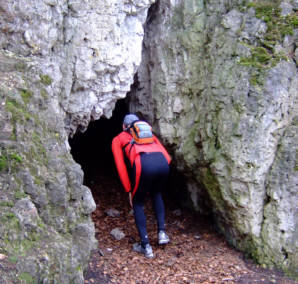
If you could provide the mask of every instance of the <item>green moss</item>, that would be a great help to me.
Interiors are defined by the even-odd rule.
[[[15,214],[11,212],[6,212],[2,215],[1,220],[3,223],[10,221],[12,219],[16,218]]]
[[[52,78],[48,75],[40,75],[41,83],[47,86],[51,85],[52,83]]]
[[[7,157],[1,154],[0,155],[0,172],[4,171],[8,169],[8,166]]]
[[[251,57],[243,57],[238,61],[241,65],[254,68],[257,71],[252,76],[250,81],[252,85],[258,85],[262,84],[261,76],[270,68],[275,66],[282,60],[288,60],[289,55],[274,53],[274,48],[278,43],[282,44],[285,35],[293,35],[293,30],[297,27],[298,21],[298,17],[294,11],[286,17],[281,16],[281,11],[279,7],[281,1],[265,0],[256,0],[246,5],[248,8],[252,7],[255,9],[256,17],[266,22],[267,28],[264,38],[259,40],[259,47],[249,46],[251,50]]]
[[[14,205],[15,204],[11,201],[1,201],[0,203],[0,207],[13,207]]]
[[[18,260],[18,257],[16,256],[10,256],[8,259],[11,263],[16,264]]]
[[[18,163],[22,162],[22,157],[19,155],[15,153],[13,153],[10,155],[11,159],[13,159],[18,162],[20,162]]]
[[[25,104],[28,104],[32,97],[33,96],[33,92],[29,90],[25,89],[21,89],[20,93],[23,100]]]
[[[15,66],[16,70],[20,72],[22,72],[26,70],[27,66],[23,61],[20,61],[16,63]]]
[[[218,182],[214,176],[209,168],[208,168],[203,171],[203,174],[201,181],[202,180],[208,192],[210,197],[217,206],[222,207],[223,205],[224,200],[222,196],[220,188]]]
[[[242,65],[256,68],[260,69],[269,67],[268,66],[268,64],[272,58],[272,55],[269,54],[268,50],[263,47],[251,47],[251,56],[249,57],[243,57],[241,58],[239,63]]]
[[[262,84],[262,82],[259,77],[260,76],[251,76],[250,81],[250,83],[254,86]]]
[[[269,48],[261,47],[254,47],[246,45],[247,46],[251,49],[251,56],[249,57],[244,57],[240,58],[239,63],[241,65],[253,68],[255,70],[252,70],[251,74],[250,83],[253,85],[261,85],[263,82],[263,78],[267,70],[275,66],[282,60],[287,60],[287,57],[283,54],[280,53],[276,54],[270,53],[270,52]]]
[[[39,186],[45,185],[44,184],[43,180],[39,177],[35,177],[34,179],[34,183]]]
[[[14,194],[14,198],[17,199],[21,199],[26,197],[27,195],[27,194],[19,190],[17,191],[15,191]]]
[[[10,170],[16,170],[18,166],[22,161],[22,157],[18,154],[8,149],[5,149],[1,150],[0,148],[0,172],[2,172]]]
[[[293,31],[298,25],[298,17],[295,12],[293,12],[285,17],[281,16],[281,11],[279,7],[281,1],[265,0],[259,0],[248,4],[249,7],[253,7],[256,12],[256,17],[261,19],[266,22],[267,26],[267,31],[265,36],[265,40],[268,40],[276,42],[279,41],[280,43],[285,35],[293,35]]]
[[[21,273],[18,277],[19,280],[24,281],[28,284],[32,284],[37,283],[29,273],[25,272]]]
[[[32,117],[32,115],[28,112],[27,111],[23,105],[22,105],[14,99],[10,98],[9,97],[6,101],[6,110],[10,112],[12,115],[12,121],[15,128],[15,126],[17,122],[22,123],[26,122],[24,121],[29,121]]]

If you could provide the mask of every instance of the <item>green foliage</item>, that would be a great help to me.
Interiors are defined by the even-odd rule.
[[[8,168],[7,157],[1,154],[0,155],[0,172],[4,171]]]
[[[27,195],[27,194],[19,190],[17,191],[15,191],[14,194],[14,198],[17,199],[21,199],[26,197]]]
[[[14,124],[14,125],[18,122],[22,123],[31,119],[32,116],[30,114],[25,108],[22,104],[19,103],[16,99],[12,98],[7,98],[6,103],[6,110],[10,112],[12,115],[12,120]]]
[[[10,156],[10,158],[15,160],[16,161],[20,163],[22,162],[22,157],[19,155],[15,153],[12,153]]]
[[[34,179],[34,183],[39,186],[42,186],[44,184],[43,180],[39,177],[35,177]]]
[[[265,68],[270,61],[271,60],[271,56],[268,51],[268,50],[263,47],[252,47],[251,50],[251,56],[249,57],[241,58],[239,63],[242,65],[247,66],[249,66],[257,68]]]
[[[28,104],[33,95],[33,92],[29,90],[25,89],[21,89],[20,93],[23,100],[25,104]]]
[[[13,207],[14,205],[15,204],[11,201],[1,201],[0,203],[0,207]]]
[[[18,257],[16,256],[10,256],[8,259],[11,263],[16,264],[18,260]]]
[[[256,17],[257,17],[263,20],[267,23],[270,22],[275,14],[280,12],[279,9],[280,1],[276,0],[272,1],[273,0],[257,0],[259,1],[255,1],[248,4],[248,7],[252,7],[255,9],[256,13]]]
[[[18,277],[19,280],[23,280],[24,281],[28,284],[31,284],[36,283],[36,282],[31,275],[32,274],[26,273],[28,272],[25,272],[21,273]]]
[[[256,17],[261,19],[266,23],[267,27],[267,31],[265,35],[265,40],[269,41],[278,42],[282,42],[284,35],[293,35],[293,31],[298,25],[298,17],[295,12],[293,12],[285,17],[281,16],[281,11],[279,7],[281,1],[265,0],[259,0],[248,4],[248,7],[253,7],[256,13]]]
[[[15,170],[18,165],[22,162],[22,157],[18,154],[14,152],[10,152],[12,151],[8,149],[3,149],[2,151],[0,148],[0,172],[3,172],[9,170]]]
[[[11,212],[6,212],[2,215],[1,220],[3,223],[10,221],[12,219],[16,218],[15,214]]]
[[[248,57],[243,57],[239,60],[239,64],[245,66],[254,68],[256,71],[251,77],[250,84],[257,85],[263,84],[261,78],[266,70],[277,65],[282,60],[286,60],[289,58],[284,54],[280,54],[274,53],[274,48],[277,43],[282,43],[285,35],[293,35],[293,30],[298,26],[298,17],[294,11],[286,17],[281,16],[281,11],[279,7],[281,1],[269,0],[256,0],[247,4],[247,8],[254,8],[257,18],[261,19],[267,24],[267,30],[264,36],[264,38],[259,40],[259,46],[249,46],[252,55]]]
[[[40,75],[41,83],[47,86],[51,85],[52,83],[52,78],[48,75]]]

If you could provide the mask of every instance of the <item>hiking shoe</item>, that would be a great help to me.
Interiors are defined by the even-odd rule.
[[[140,253],[146,255],[144,256],[148,258],[152,258],[154,257],[152,247],[151,248],[150,244],[146,244],[144,249],[143,247],[142,247],[140,243],[135,243],[133,246],[133,250]]]
[[[158,236],[158,244],[161,245],[166,244],[170,242],[170,240],[168,236],[165,232],[166,231],[159,231]]]

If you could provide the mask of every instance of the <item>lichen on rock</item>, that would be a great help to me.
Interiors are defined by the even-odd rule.
[[[73,266],[85,267],[91,250],[95,246],[94,229],[89,214],[95,208],[93,200],[87,190],[82,184],[82,170],[76,167],[66,146],[67,135],[62,122],[64,116],[59,116],[51,103],[44,105],[40,89],[44,87],[38,75],[40,70],[28,60],[10,52],[1,51],[0,62],[15,62],[14,67],[19,61],[30,68],[30,72],[19,71],[16,67],[7,72],[1,71],[1,98],[0,114],[4,119],[1,125],[2,136],[0,142],[0,173],[1,193],[0,202],[1,206],[0,215],[1,220],[0,227],[0,251],[8,257],[15,265],[14,279],[11,273],[4,273],[2,277],[5,281],[33,281],[49,283],[53,281],[61,283],[69,283],[77,279],[83,279],[82,271],[78,272]],[[79,175],[73,175],[78,181],[73,180],[68,184],[66,175],[67,171],[79,171]],[[52,167],[53,161],[59,163],[59,167]],[[72,190],[76,190],[76,196],[71,195]],[[79,227],[85,227],[89,228],[82,231]],[[77,187],[72,189],[74,183]],[[73,270],[73,273],[66,273]]]
[[[131,111],[141,114],[152,123],[172,152],[175,164],[188,179],[190,195],[194,196],[194,188],[196,183],[199,199],[205,196],[199,192],[207,192],[218,227],[233,245],[253,256],[256,261],[265,265],[276,266],[295,275],[297,247],[293,221],[298,219],[294,204],[298,199],[291,194],[297,174],[294,170],[295,146],[287,137],[297,111],[297,65],[293,60],[294,42],[297,26],[296,11],[287,4],[280,7],[281,1],[223,1],[175,1],[158,1],[151,10],[146,24],[142,62],[137,74],[135,83],[129,97]],[[286,153],[292,153],[291,167],[280,166],[288,160]],[[286,201],[273,200],[272,195],[276,190]],[[282,185],[279,181],[283,175],[290,177]],[[297,131],[291,130],[291,136],[297,140]],[[289,227],[282,229],[280,224],[286,224],[289,219]],[[194,198],[196,205],[201,202]]]

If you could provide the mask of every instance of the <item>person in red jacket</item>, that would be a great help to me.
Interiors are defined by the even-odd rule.
[[[158,226],[158,243],[161,245],[170,242],[169,238],[165,231],[165,213],[164,204],[161,193],[168,177],[169,171],[169,166],[171,159],[167,151],[154,134],[153,136],[154,142],[150,144],[138,145],[131,143],[133,137],[129,132],[129,128],[132,123],[139,119],[135,114],[129,114],[124,117],[123,124],[123,131],[112,140],[112,150],[116,166],[120,179],[125,190],[129,195],[129,200],[134,212],[135,221],[141,241],[140,243],[134,244],[133,249],[149,258],[153,258],[153,252],[148,239],[146,224],[146,216],[143,209],[147,194],[148,192],[152,199]]]

